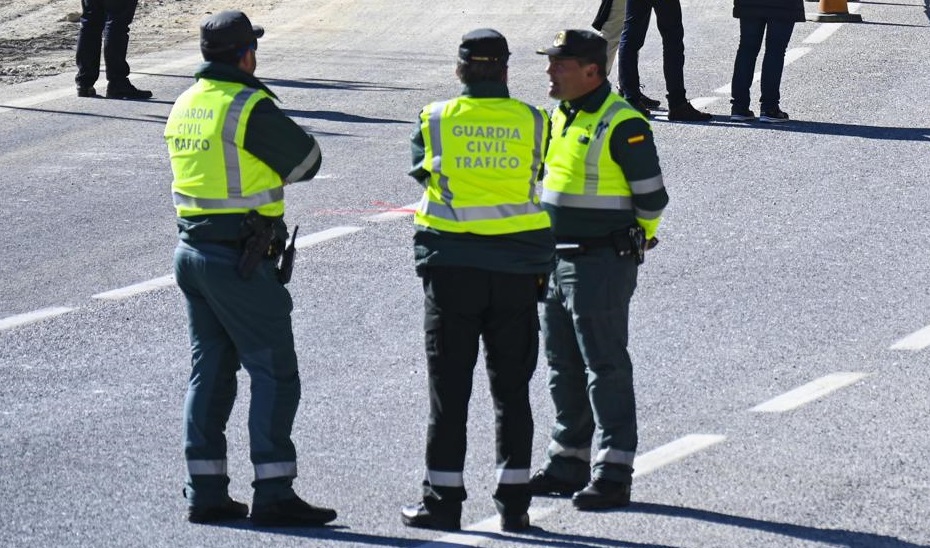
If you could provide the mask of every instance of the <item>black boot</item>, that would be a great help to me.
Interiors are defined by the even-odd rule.
[[[572,498],[572,502],[576,509],[583,510],[609,509],[628,506],[630,502],[631,490],[631,485],[627,483],[616,482],[603,479],[597,479],[592,481],[583,489],[575,493]]]
[[[448,511],[430,510],[423,501],[403,507],[401,514],[403,524],[410,527],[456,531],[461,529],[461,510],[449,509]]]
[[[291,498],[260,505],[253,505],[250,519],[255,525],[264,526],[322,526],[336,519],[337,513],[331,509],[313,506],[296,496]]]

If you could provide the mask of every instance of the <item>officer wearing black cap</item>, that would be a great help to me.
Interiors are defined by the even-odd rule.
[[[252,523],[265,526],[320,526],[337,518],[333,510],[311,506],[298,497],[291,486],[297,474],[296,453],[290,435],[300,396],[300,382],[291,326],[292,299],[284,284],[289,278],[288,260],[277,267],[288,233],[284,220],[284,185],[313,178],[321,166],[321,152],[315,140],[281,112],[274,103],[275,95],[255,77],[257,40],[265,33],[240,11],[223,11],[205,18],[201,25],[201,49],[205,62],[196,73],[197,82],[176,100],[164,129],[174,177],[172,188],[180,240],[175,253],[175,277],[187,303],[192,354],[192,368],[184,411],[185,455],[188,473],[185,491],[190,522],[202,523],[247,517],[248,507],[229,498],[225,430],[236,395],[236,372],[242,365],[251,377],[251,397],[249,415],[250,455],[254,468]]]
[[[606,80],[606,41],[593,31],[567,30],[558,33],[552,45],[537,52],[548,56],[549,96],[561,101],[552,114],[552,137],[547,155],[542,197],[543,207],[549,212],[557,245],[557,260],[543,308],[542,325],[549,367],[549,389],[557,412],[545,465],[530,480],[533,495],[573,495],[573,506],[582,510],[619,507],[628,505],[637,438],[632,366],[627,349],[629,304],[636,285],[638,266],[660,222],[660,216],[668,200],[650,127],[643,115],[613,91]],[[591,463],[592,438],[598,439],[597,455]]]
[[[426,468],[421,501],[402,509],[402,520],[407,526],[459,530],[466,490],[463,480],[468,405],[480,339],[484,341],[486,363],[495,410],[497,485],[493,495],[504,530],[521,530],[529,527],[529,481],[533,431],[528,385],[536,366],[538,354],[537,298],[545,276],[551,269],[554,246],[548,215],[540,207],[536,188],[550,128],[545,112],[510,97],[507,84],[508,43],[502,34],[490,29],[478,29],[462,36],[456,74],[465,87],[461,96],[425,106],[412,138],[413,176],[426,189],[415,215],[414,247],[417,272],[424,287],[424,321],[430,407],[426,446]]]

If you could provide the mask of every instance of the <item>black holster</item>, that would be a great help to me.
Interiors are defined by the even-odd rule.
[[[244,279],[249,279],[262,260],[269,259],[276,259],[280,252],[280,244],[276,245],[275,231],[273,221],[261,215],[256,211],[252,210],[245,215],[240,232],[240,239],[242,251],[237,266],[237,273]]]

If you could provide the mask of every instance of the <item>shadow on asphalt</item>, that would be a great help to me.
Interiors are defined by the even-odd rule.
[[[909,128],[876,126],[795,120],[775,124],[755,122],[749,123],[729,122],[728,116],[716,115],[714,122],[722,122],[726,124],[709,124],[730,127],[742,127],[748,129],[780,131],[865,138],[867,139],[930,142],[930,128]],[[662,118],[656,120],[666,122]]]
[[[403,120],[383,118],[375,118],[335,111],[321,111],[307,110],[281,109],[285,114],[291,117],[325,120],[329,121],[351,123],[368,123],[391,124],[403,124],[413,126],[416,120]]]
[[[299,80],[268,78],[262,77],[260,68],[256,77],[270,88],[281,87],[287,87],[307,89],[327,89],[351,91],[415,91],[421,88],[415,88],[383,84],[374,82],[347,80],[303,79]],[[193,74],[181,74],[159,73],[140,71],[133,71],[133,74],[170,78],[193,79]]]
[[[762,531],[809,541],[821,542],[840,547],[871,548],[930,548],[926,545],[915,544],[892,537],[855,531],[817,528],[785,523],[781,523],[731,515],[699,509],[650,503],[635,503],[628,507],[625,511],[690,519]]]

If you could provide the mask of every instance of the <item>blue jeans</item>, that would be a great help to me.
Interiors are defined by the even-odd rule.
[[[557,413],[547,453],[546,472],[564,481],[583,483],[590,477],[631,484],[633,463],[638,442],[632,364],[627,348],[629,304],[636,286],[637,266],[630,256],[619,257],[613,248],[600,248],[569,258],[559,258],[551,279],[542,317],[542,327],[549,367],[549,389]],[[593,466],[590,461],[592,438],[600,440]]]
[[[780,101],[780,84],[784,66],[784,56],[794,28],[794,22],[790,21],[760,18],[740,18],[740,39],[735,61],[731,86],[732,104],[734,109],[748,109],[750,105],[750,91],[757,57],[760,51],[764,34],[765,40],[765,52],[762,63],[761,76],[761,111],[770,111],[778,108]]]
[[[623,95],[634,102],[641,96],[638,66],[638,54],[644,43],[649,26],[651,11],[655,10],[658,29],[662,38],[663,50],[663,69],[667,92],[668,106],[675,107],[687,101],[683,75],[684,55],[682,12],[679,0],[626,0],[626,18],[619,45],[619,72]]]
[[[294,496],[291,485],[296,473],[296,452],[290,436],[300,396],[300,382],[291,326],[292,301],[289,293],[277,279],[273,261],[263,261],[248,280],[241,279],[236,270],[239,254],[237,249],[217,244],[180,242],[176,248],[174,265],[176,280],[186,299],[192,355],[192,367],[184,411],[185,457],[188,465],[187,496],[191,505],[211,506],[225,500],[229,481],[226,471],[226,424],[236,398],[237,374],[241,364],[251,377],[251,398],[249,412],[250,457],[255,469],[254,502],[262,504]]]
[[[128,80],[130,68],[126,60],[129,35],[129,26],[133,20],[137,5],[137,0],[82,0],[82,15],[76,50],[76,63],[78,71],[75,80],[79,87],[91,87],[99,79],[101,47],[102,43],[107,80],[117,86],[125,85]]]

